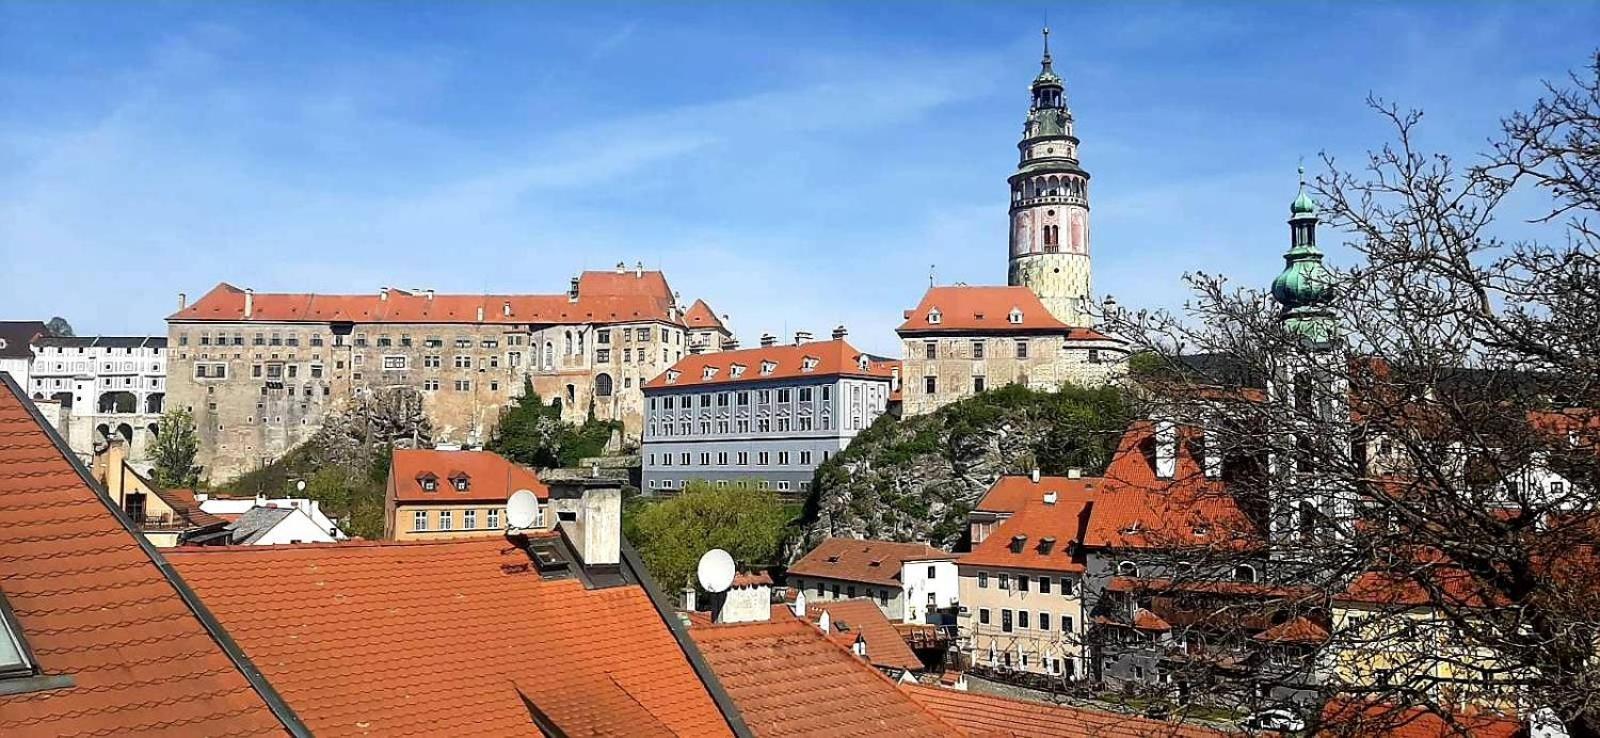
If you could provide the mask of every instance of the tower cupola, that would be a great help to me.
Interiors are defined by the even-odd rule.
[[[1319,222],[1316,203],[1306,191],[1302,167],[1300,189],[1290,208],[1291,249],[1284,254],[1285,266],[1272,283],[1272,294],[1280,306],[1280,319],[1290,331],[1316,342],[1325,342],[1333,338],[1335,321],[1330,304],[1333,296],[1333,277],[1323,263],[1323,254],[1316,245],[1316,228]]]

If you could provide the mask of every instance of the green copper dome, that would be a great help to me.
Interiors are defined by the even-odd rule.
[[[1323,255],[1313,247],[1307,250],[1296,247],[1285,255],[1286,267],[1273,281],[1272,294],[1287,313],[1297,309],[1318,306],[1326,303],[1332,297],[1331,274],[1322,263]]]
[[[1297,215],[1304,214],[1314,214],[1316,211],[1316,203],[1302,187],[1297,197],[1291,205],[1291,214]]]
[[[1333,276],[1323,263],[1323,255],[1314,242],[1318,220],[1316,203],[1305,190],[1303,179],[1300,192],[1291,205],[1291,249],[1284,255],[1285,267],[1272,283],[1272,295],[1281,307],[1280,319],[1289,331],[1319,343],[1330,341],[1335,337],[1337,322],[1329,305],[1333,297]]]

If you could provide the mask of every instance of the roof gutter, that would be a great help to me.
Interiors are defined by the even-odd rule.
[[[124,511],[110,499],[102,486],[96,482],[70,447],[24,393],[9,373],[0,371],[0,380],[17,398],[82,480],[151,560],[206,630],[290,734],[299,738],[311,738],[313,734],[233,639],[195,593],[150,542],[136,530]]]
[[[698,677],[705,687],[733,733],[740,738],[754,738],[754,734],[744,721],[738,708],[688,634],[687,626],[666,601],[626,537],[621,537],[621,556],[623,565],[630,570],[646,593],[663,621],[667,626]]]

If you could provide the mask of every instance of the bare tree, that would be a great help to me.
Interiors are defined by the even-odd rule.
[[[1315,225],[1318,217],[1347,234],[1356,262],[1325,267],[1313,241],[1306,249],[1297,230],[1284,272],[1271,293],[1234,287],[1216,275],[1192,274],[1193,297],[1185,314],[1147,313],[1119,316],[1117,330],[1149,353],[1141,362],[1150,411],[1199,430],[1206,453],[1228,460],[1226,494],[1250,515],[1250,545],[1186,552],[1200,571],[1225,569],[1230,558],[1264,562],[1268,583],[1282,586],[1269,606],[1258,598],[1237,607],[1289,610],[1309,618],[1315,639],[1294,668],[1275,672],[1333,707],[1308,711],[1312,721],[1361,713],[1360,733],[1382,732],[1370,720],[1435,719],[1467,735],[1484,713],[1549,714],[1573,737],[1600,737],[1600,493],[1600,365],[1600,237],[1590,219],[1600,213],[1600,65],[1600,60],[1548,90],[1530,110],[1509,116],[1481,160],[1465,166],[1416,144],[1422,116],[1376,100],[1371,106],[1394,125],[1395,138],[1352,170],[1325,156],[1326,171],[1295,204],[1292,223]],[[1508,220],[1512,196],[1547,203],[1535,219]],[[1418,708],[1371,715],[1364,705]]]

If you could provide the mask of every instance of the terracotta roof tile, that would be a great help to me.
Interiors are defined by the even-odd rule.
[[[703,299],[697,299],[685,313],[682,320],[690,329],[719,329],[726,330],[726,326]]]
[[[823,635],[817,628],[789,617],[769,622],[691,627],[689,632],[754,733],[763,738],[798,736],[833,738],[896,736],[957,736],[962,735],[903,694],[887,677]]]
[[[897,587],[901,586],[900,575],[904,561],[923,559],[954,559],[953,555],[928,545],[919,543],[903,543],[845,538],[830,538],[823,541],[788,569],[788,574],[809,577],[816,577]]]
[[[1030,476],[1020,475],[1000,476],[973,508],[978,511],[1005,513],[1014,513],[1021,509],[1027,501],[1042,501],[1046,492],[1055,491],[1060,496],[1082,496],[1102,486],[1104,480],[1092,477],[1075,479],[1056,476],[1042,476],[1039,482],[1033,482]]]
[[[514,491],[524,489],[531,491],[541,500],[548,498],[549,490],[534,471],[488,451],[416,449],[395,449],[392,456],[391,475],[396,500],[403,502],[434,502],[444,504],[471,502],[504,503]],[[418,478],[430,473],[437,479],[436,492],[426,492]],[[467,475],[468,487],[467,491],[457,491],[451,481],[459,473]]]
[[[819,624],[823,612],[828,613],[830,622],[827,636],[846,650],[852,646],[858,634],[866,639],[867,660],[875,666],[920,671],[924,668],[923,663],[905,642],[897,630],[874,602],[868,599],[850,599],[807,605],[807,618],[814,624]]]
[[[253,293],[251,320],[268,322],[457,323],[523,324],[532,323],[611,323],[644,321],[681,322],[670,315],[673,296],[661,272],[645,272],[642,278],[629,273],[586,272],[580,277],[579,300],[572,303],[566,294],[487,294],[477,295],[425,294],[390,288],[386,298],[380,294]],[[223,282],[185,308],[167,318],[176,321],[243,321],[246,291]]]
[[[72,687],[0,697],[0,736],[122,735],[267,735],[287,733],[284,727],[131,532],[107,506],[101,492],[87,484],[52,437],[29,412],[8,379],[0,385],[0,585],[44,676],[70,676]]]
[[[1303,616],[1299,616],[1272,627],[1253,636],[1253,640],[1275,643],[1323,644],[1328,640],[1330,635],[1326,627]]]
[[[1056,490],[1056,502],[1047,504],[1043,499],[1022,501],[1022,506],[960,560],[961,566],[991,566],[1055,572],[1084,572],[1084,561],[1079,543],[1096,507],[1096,498],[1091,489],[1081,486]]]
[[[892,370],[899,363],[883,360],[861,352],[842,339],[797,344],[787,344],[685,356],[671,367],[645,384],[648,389],[694,387],[809,377],[817,378],[840,376],[891,378]],[[861,363],[864,358],[867,366],[863,369]]]
[[[1092,547],[1157,548],[1212,546],[1223,548],[1242,548],[1259,541],[1259,534],[1221,479],[1206,478],[1201,460],[1193,454],[1195,434],[1186,428],[1178,428],[1175,472],[1171,478],[1157,477],[1154,464],[1156,427],[1148,421],[1136,421],[1124,434],[1103,477],[1084,544]]]
[[[1052,316],[1032,290],[1022,286],[947,286],[929,288],[915,309],[906,313],[905,320],[896,330],[902,335],[945,333],[1057,333],[1067,335],[1069,340],[1105,340],[1107,336],[1091,329],[1070,327]],[[1012,322],[1011,316],[1014,310],[1020,312],[1020,322]],[[936,311],[937,323],[931,317]]]
[[[535,722],[528,700],[572,734],[634,735],[636,711],[611,711],[626,698],[679,736],[731,734],[662,617],[639,585],[587,590],[577,579],[547,580],[528,569],[528,554],[500,538],[421,543],[350,543],[176,551],[170,558],[305,722],[319,735],[527,735]]]
[[[1419,707],[1402,707],[1355,698],[1336,698],[1324,706],[1321,719],[1328,727],[1318,734],[1329,738],[1336,736],[1365,736],[1382,735],[1391,738],[1512,738],[1525,735],[1525,723],[1516,719],[1490,713],[1459,713],[1448,717]]]
[[[1126,714],[1106,712],[918,685],[903,685],[902,689],[913,699],[941,718],[974,738],[1142,738],[1155,737],[1188,738],[1216,738],[1227,734],[1220,731],[1193,725],[1161,721]]]

